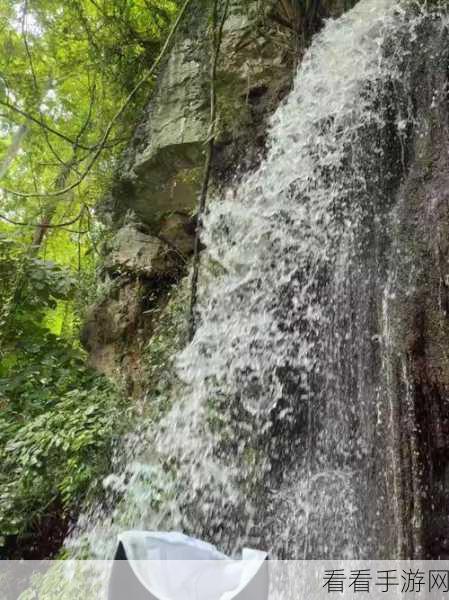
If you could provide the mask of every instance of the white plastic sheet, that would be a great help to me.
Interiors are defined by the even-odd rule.
[[[157,600],[231,600],[241,596],[248,587],[266,566],[263,564],[267,557],[265,552],[244,548],[240,560],[233,560],[206,542],[175,532],[156,532],[128,531],[120,535],[119,539],[134,574],[144,588]]]

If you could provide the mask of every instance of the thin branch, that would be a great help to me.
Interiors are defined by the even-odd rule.
[[[186,264],[187,264],[187,259],[184,253],[182,253],[180,249],[172,242],[163,235],[161,234],[157,234],[153,237],[155,237],[164,243],[173,251],[174,251],[177,256]]]
[[[44,208],[43,215],[40,222],[36,227],[32,243],[33,252],[37,253],[42,245],[43,242],[57,210],[56,203],[49,203]],[[73,148],[71,158],[68,163],[63,164],[59,173],[55,180],[55,185],[56,189],[60,189],[65,186],[71,174],[72,169],[76,161],[77,148]],[[63,216],[64,219],[65,214]]]
[[[12,104],[7,101],[0,99],[0,105],[1,105],[10,110],[19,114],[28,120],[38,125],[44,129],[62,139],[73,146],[77,145],[76,146],[84,150],[92,151],[97,146],[87,146],[76,142],[72,139],[61,132],[55,129],[47,124],[42,120],[34,116],[30,113],[19,108]]]
[[[102,138],[96,150],[86,166],[85,170],[75,182],[63,189],[46,193],[30,193],[20,192],[6,188],[0,188],[3,191],[12,195],[25,198],[32,197],[57,197],[63,195],[77,187],[81,184],[90,172],[105,147],[112,130],[116,122],[122,115],[134,97],[140,89],[153,75],[156,69],[165,55],[188,7],[192,2],[192,0],[186,0],[166,40],[160,53],[147,74],[140,80],[129,94],[121,106],[112,118],[108,125]]]
[[[274,13],[270,15],[270,18],[278,24],[291,30],[297,33],[298,31],[297,27],[292,22],[285,19],[280,15],[275,13]]]
[[[12,225],[26,227],[34,229],[38,227],[42,227],[42,223],[34,223],[18,221],[10,218],[0,213],[0,219]],[[69,221],[57,224],[49,224],[45,225],[46,228],[50,228],[54,229],[63,227],[67,227],[74,224],[80,220],[83,215],[86,208],[84,205],[78,215]]]
[[[82,144],[78,141],[73,139],[56,129],[46,123],[25,110],[21,109],[7,101],[0,99],[0,105],[20,115],[26,119],[34,123],[73,146],[75,146],[83,150],[92,151],[96,149],[99,144],[87,145]],[[127,140],[124,138],[120,138],[110,142],[107,147],[110,148]],[[9,117],[4,113],[0,115],[4,119]]]
[[[22,18],[22,37],[26,52],[33,81],[33,85],[37,98],[42,99],[43,95],[40,90],[37,78],[32,55],[28,41],[27,23],[28,9],[28,0],[25,0]],[[40,120],[42,122],[44,135],[46,142],[51,152],[59,163],[63,165],[65,164],[63,160],[58,154],[50,141],[44,117],[40,106],[40,99],[38,108]]]
[[[28,0],[25,0],[24,3],[21,26],[21,33],[29,63],[32,76],[33,80],[33,84],[36,92],[39,96],[39,88],[34,68],[34,65],[27,38],[27,24],[26,22],[28,14]]]

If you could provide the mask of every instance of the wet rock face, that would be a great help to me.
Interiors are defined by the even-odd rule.
[[[398,196],[398,204],[392,215],[393,229],[389,271],[393,275],[390,302],[394,324],[396,405],[399,437],[396,454],[402,476],[401,495],[403,538],[401,552],[405,557],[449,559],[449,321],[449,109],[447,92],[449,58],[447,29],[442,28],[436,35],[429,23],[424,27],[419,64],[417,59],[409,99],[412,110],[413,125],[409,129],[402,155],[406,168]]]
[[[416,212],[408,223],[409,228],[413,227],[417,265],[422,265],[413,299],[409,338],[405,337],[415,395],[417,432],[420,461],[420,475],[423,488],[422,508],[423,514],[423,552],[431,558],[449,559],[449,482],[448,478],[449,460],[449,360],[448,349],[449,335],[448,290],[449,256],[447,244],[449,239],[449,147],[447,103],[445,88],[441,87],[443,71],[441,67],[439,81],[431,77],[431,84],[438,84],[433,89],[438,91],[441,101],[433,114],[429,114],[426,120],[426,131],[422,133],[425,146],[415,165],[416,170],[412,172],[410,196]]]

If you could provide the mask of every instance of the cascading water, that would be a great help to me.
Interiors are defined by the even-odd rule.
[[[292,92],[273,117],[267,155],[261,166],[222,198],[211,202],[204,229],[203,288],[200,295],[199,324],[194,340],[177,359],[180,377],[185,383],[166,418],[146,431],[140,456],[129,463],[125,471],[110,477],[108,482],[124,493],[124,500],[89,532],[97,556],[105,552],[101,542],[117,528],[178,529],[211,541],[230,553],[244,544],[259,545],[280,558],[341,558],[394,557],[401,552],[400,477],[395,466],[395,410],[389,380],[391,341],[388,307],[392,294],[389,261],[394,225],[391,212],[407,161],[407,137],[414,118],[408,86],[412,84],[413,54],[419,49],[422,31],[433,27],[431,35],[440,35],[445,25],[419,10],[406,10],[399,0],[361,0],[353,10],[327,25],[315,39],[301,65]]]

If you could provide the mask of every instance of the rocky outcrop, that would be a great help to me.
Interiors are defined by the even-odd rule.
[[[125,379],[133,394],[140,394],[142,349],[151,334],[153,314],[150,304],[163,305],[168,287],[185,274],[192,253],[196,226],[194,216],[201,178],[209,127],[210,99],[209,69],[210,53],[209,10],[202,0],[194,4],[175,40],[173,47],[160,73],[155,93],[144,112],[133,139],[123,158],[110,194],[101,207],[103,218],[117,231],[106,248],[102,276],[107,288],[106,294],[89,312],[82,339],[89,352],[91,366],[118,379]],[[258,2],[233,1],[224,26],[222,49],[218,66],[217,87],[219,102],[218,144],[214,169],[215,184],[220,184],[234,175],[237,164],[242,160],[243,170],[255,161],[263,146],[267,119],[289,87],[293,75],[294,55],[294,32],[271,21]]]
[[[174,283],[179,280],[193,251],[193,226],[190,219],[181,214],[172,214],[160,223],[160,232],[157,236],[149,234],[142,225],[128,224],[119,229],[108,246],[103,265],[102,277],[106,290],[103,296],[89,311],[82,332],[82,341],[89,352],[91,366],[112,378],[125,384],[128,393],[135,396],[143,394],[142,383],[145,378],[142,362],[145,346],[154,329],[155,318],[166,303],[165,295]]]
[[[201,180],[210,120],[210,87],[209,76],[211,52],[210,7],[208,0],[196,0],[188,13],[161,68],[153,96],[145,109],[119,167],[110,193],[98,211],[115,233],[112,243],[107,246],[102,277],[108,291],[89,312],[82,339],[89,352],[91,365],[109,375],[126,379],[134,393],[140,393],[139,358],[142,346],[151,333],[151,311],[146,310],[149,296],[157,304],[163,304],[168,282],[172,283],[185,273],[192,251],[195,229],[194,215]],[[317,3],[311,18],[306,22],[290,2],[232,0],[224,26],[217,72],[218,119],[216,144],[212,175],[216,190],[256,165],[264,151],[267,125],[270,116],[289,89],[304,45],[326,16],[338,16],[356,0],[328,0]]]
[[[114,218],[118,219],[130,209],[144,222],[154,225],[162,215],[174,210],[189,212],[195,209],[198,189],[204,157],[205,144],[208,134],[210,115],[209,65],[211,48],[207,3],[201,1],[194,4],[161,72],[155,93],[145,111],[132,142],[125,155],[110,200]],[[217,77],[217,89],[219,100],[219,137],[223,144],[237,138],[246,138],[246,147],[253,146],[255,120],[259,121],[271,112],[290,83],[294,58],[293,33],[267,20],[266,9],[259,8],[259,3],[234,0],[225,23]]]

